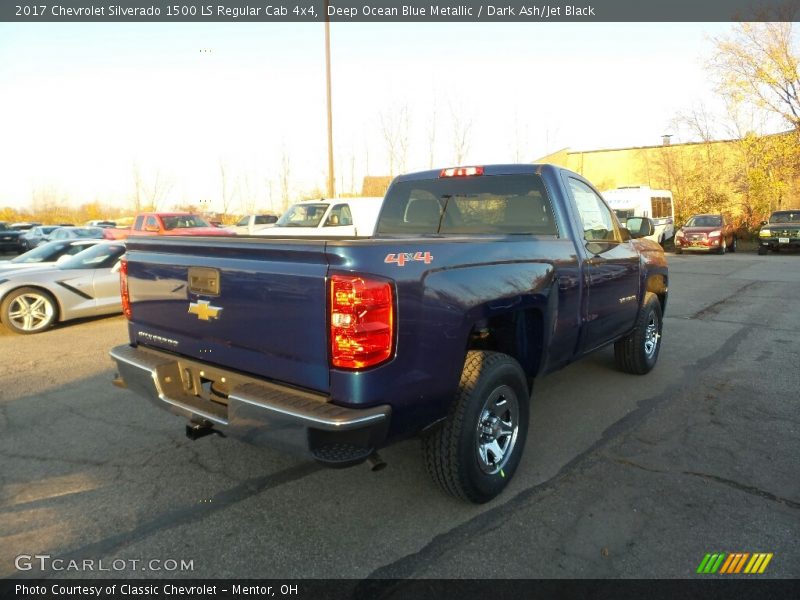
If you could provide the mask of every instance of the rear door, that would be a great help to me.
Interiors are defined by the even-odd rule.
[[[583,349],[587,351],[602,345],[624,334],[633,326],[638,312],[640,260],[639,255],[630,241],[623,241],[618,224],[611,211],[596,191],[584,180],[565,174],[564,178],[571,195],[583,232],[582,245],[586,255],[585,266],[585,275],[588,293],[585,302],[585,334],[583,338]]]

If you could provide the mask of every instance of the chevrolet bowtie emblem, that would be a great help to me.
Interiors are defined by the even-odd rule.
[[[212,306],[207,300],[200,300],[196,303],[192,302],[189,306],[188,312],[197,315],[200,320],[207,320],[218,318],[223,309],[220,307]]]

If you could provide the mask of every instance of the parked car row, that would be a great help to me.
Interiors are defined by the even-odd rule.
[[[676,254],[681,254],[685,251],[698,252],[713,252],[719,254],[736,251],[738,244],[736,232],[731,222],[723,214],[700,214],[691,216],[676,233],[674,242]],[[767,221],[763,221],[758,237],[758,255],[764,255],[769,251],[778,252],[782,249],[800,248],[800,209],[774,211]]]

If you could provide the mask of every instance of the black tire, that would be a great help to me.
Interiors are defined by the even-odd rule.
[[[12,291],[5,298],[0,306],[0,316],[5,326],[12,332],[22,334],[30,334],[42,332],[49,328],[57,320],[58,312],[58,306],[53,296],[46,291],[37,288],[23,287]]]
[[[758,255],[766,255],[767,253],[767,247],[763,246],[760,245],[758,248]]]
[[[683,252],[681,248],[677,248],[676,246],[675,250],[675,254],[677,255],[681,255]]]
[[[726,253],[727,246],[727,242],[723,236],[721,243],[717,251],[717,254],[722,255]]]
[[[652,370],[657,361],[661,343],[661,336],[663,323],[661,306],[656,294],[647,292],[636,322],[635,329],[627,336],[615,342],[614,348],[616,363],[622,371],[633,374],[645,374]]]
[[[520,462],[527,436],[530,394],[524,371],[515,359],[503,353],[487,351],[470,351],[467,355],[457,393],[445,422],[440,428],[423,438],[423,450],[427,469],[432,478],[445,492],[458,498],[476,503],[484,503],[499,495],[512,478]]]
[[[732,242],[730,247],[728,248],[729,252],[734,253],[736,252],[738,244],[737,239],[738,238],[734,235],[732,238]]]

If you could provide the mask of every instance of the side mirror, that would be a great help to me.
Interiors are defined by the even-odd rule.
[[[760,225],[763,226],[768,224],[768,221],[761,221]]]
[[[626,227],[633,239],[649,236],[655,232],[654,224],[652,220],[646,217],[631,217],[627,219]]]

